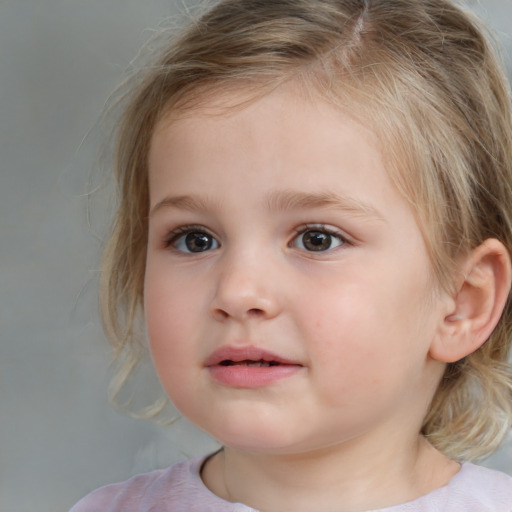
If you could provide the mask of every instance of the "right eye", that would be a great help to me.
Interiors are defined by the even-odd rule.
[[[210,233],[192,228],[181,228],[172,233],[166,242],[167,246],[172,248],[179,252],[186,253],[188,254],[205,252],[219,248],[219,242]]]

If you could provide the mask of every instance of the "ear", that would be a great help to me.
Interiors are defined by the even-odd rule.
[[[482,346],[489,337],[499,321],[507,300],[511,286],[511,261],[506,247],[499,241],[495,239],[488,239],[470,253],[462,262],[460,267],[461,275],[455,292],[450,303],[448,314],[442,319],[442,324],[430,348],[430,356],[435,360],[447,363],[457,361],[472,353]]]

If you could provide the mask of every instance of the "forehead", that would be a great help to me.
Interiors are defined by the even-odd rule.
[[[197,108],[183,110],[170,110],[155,126],[149,153],[149,168],[153,173],[162,161],[171,158],[175,164],[184,159],[187,165],[194,163],[200,164],[203,157],[207,160],[203,163],[210,169],[218,159],[224,162],[231,160],[240,161],[244,151],[259,154],[259,160],[254,166],[265,163],[264,169],[275,170],[286,158],[288,165],[293,165],[298,176],[307,169],[313,178],[320,166],[332,165],[331,153],[338,147],[341,140],[351,139],[372,148],[373,151],[346,151],[342,156],[341,164],[357,166],[357,161],[375,159],[374,167],[380,167],[382,154],[379,140],[374,133],[356,120],[348,110],[332,105],[319,97],[306,97],[296,86],[287,86],[255,99],[250,95],[219,95]],[[246,162],[245,173],[251,169],[250,162]],[[273,178],[278,179],[279,173],[274,173]],[[176,175],[182,174],[176,166]]]
[[[344,210],[381,220],[386,218],[405,217],[415,220],[410,206],[397,191],[386,170],[379,140],[374,133],[339,108],[317,98],[307,100],[293,90],[283,88],[242,106],[231,108],[225,97],[199,109],[185,113],[171,112],[159,122],[154,133],[149,156],[150,210],[162,203],[186,208],[211,206],[229,208],[237,215],[257,203],[269,210],[278,210],[293,204],[295,209],[342,205]]]

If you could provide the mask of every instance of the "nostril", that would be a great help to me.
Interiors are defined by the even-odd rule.
[[[253,295],[240,293],[236,294],[234,293],[222,295],[219,291],[213,299],[210,306],[210,315],[217,321],[226,321],[229,319],[240,321],[252,320],[257,321],[276,316],[280,310],[278,303],[273,297],[269,298],[254,294]]]
[[[225,311],[222,309],[215,309],[213,312],[213,316],[218,320],[224,320],[228,318],[229,316],[229,314]]]
[[[265,310],[258,308],[251,308],[245,311],[245,314],[243,311],[237,312],[231,312],[222,308],[217,308],[212,311],[213,318],[219,321],[224,321],[231,317],[235,317],[239,319],[260,318],[265,316]]]
[[[247,313],[250,316],[260,316],[264,314],[264,312],[262,309],[256,308],[252,308],[248,310]]]

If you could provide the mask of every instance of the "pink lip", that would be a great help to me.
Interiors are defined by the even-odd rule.
[[[300,363],[282,357],[271,352],[250,346],[240,347],[227,346],[214,351],[207,359],[204,365],[209,371],[212,378],[218,382],[229,387],[242,388],[254,388],[266,386],[286,377],[293,375],[303,367]],[[258,366],[250,365],[258,362],[269,363],[272,366]]]

